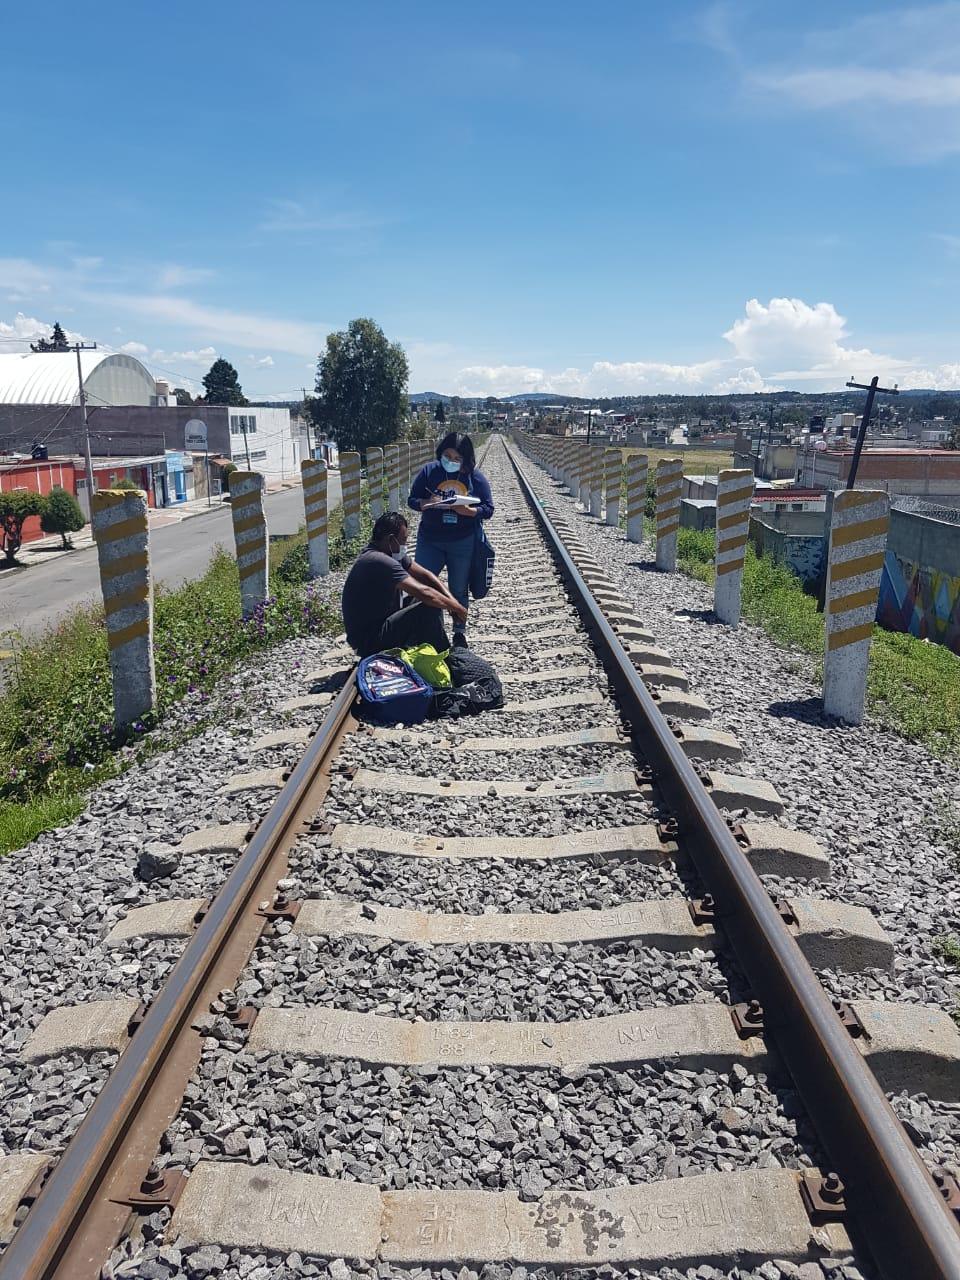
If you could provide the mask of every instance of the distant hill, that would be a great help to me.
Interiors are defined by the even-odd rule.
[[[505,403],[521,403],[527,401],[546,401],[554,403],[567,403],[577,398],[549,393],[517,393],[506,396],[495,397]],[[453,397],[447,394],[435,392],[420,392],[411,394],[408,398],[412,404],[433,403],[439,400],[448,405]],[[464,405],[470,404],[483,403],[486,397],[478,396],[461,396],[460,399]]]

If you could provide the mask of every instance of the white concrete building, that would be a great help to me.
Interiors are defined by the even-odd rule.
[[[239,468],[247,468],[249,451],[249,468],[261,473],[270,484],[282,480],[300,480],[300,461],[308,456],[305,427],[301,420],[292,423],[289,408],[250,406],[242,408],[229,407],[230,450],[231,458]]]

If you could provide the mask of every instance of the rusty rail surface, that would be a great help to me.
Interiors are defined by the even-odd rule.
[[[721,922],[764,1010],[764,1032],[773,1041],[790,1072],[832,1163],[844,1182],[853,1220],[848,1226],[888,1280],[960,1280],[960,1228],[873,1075],[763,885],[700,780],[578,570],[537,495],[508,449],[518,480],[617,691],[634,740],[654,772],[657,785],[677,820],[681,840],[715,899]]]
[[[163,1134],[179,1108],[187,1084],[199,1061],[203,1035],[194,1026],[221,989],[233,987],[269,919],[257,913],[261,900],[270,898],[286,870],[286,853],[326,791],[328,769],[346,727],[356,693],[352,672],[280,793],[247,844],[86,1115],[0,1261],[1,1280],[96,1280],[130,1217],[129,1197],[136,1195],[157,1152]]]

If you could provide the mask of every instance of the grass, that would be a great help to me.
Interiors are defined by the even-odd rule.
[[[960,657],[941,646],[875,627],[867,679],[867,697],[871,712],[907,739],[920,742],[937,755],[960,756]],[[813,673],[818,679],[822,672],[824,624],[816,602],[790,570],[767,557],[758,557],[752,547],[748,547],[743,576],[743,616],[763,628],[777,644],[800,651],[814,658]],[[714,532],[681,529],[678,538],[678,568],[706,583],[713,584]]]
[[[707,474],[716,474],[720,469],[733,467],[733,456],[731,452],[717,450],[699,449],[695,446],[685,448],[674,445],[674,447],[653,447],[649,448],[631,447],[623,449],[624,454],[641,453],[648,456],[650,472],[654,472],[658,461],[665,459],[682,458],[684,473],[688,475]]]
[[[84,808],[84,793],[95,783],[115,775],[145,753],[144,747],[131,751],[174,705],[189,697],[194,733],[208,723],[210,698],[219,681],[244,658],[298,636],[338,629],[340,616],[317,599],[315,587],[306,582],[304,535],[271,543],[273,596],[248,620],[241,619],[239,583],[234,559],[219,549],[202,577],[171,591],[157,590],[154,611],[154,650],[157,690],[157,712],[119,735],[114,729],[108,656],[102,610],[77,610],[36,639],[17,643],[0,704],[0,854],[22,846],[37,835],[72,819]],[[347,557],[354,547],[335,532],[331,540],[331,562]],[[303,572],[296,572],[293,557],[303,553]],[[151,750],[171,745],[161,739]]]
[[[960,974],[960,938],[954,935],[943,935],[934,939],[932,951]],[[956,1006],[953,1010],[951,1015],[955,1023],[960,1027],[960,1006]]]
[[[83,793],[76,789],[68,789],[50,794],[43,794],[28,802],[0,801],[0,853],[22,848],[42,832],[61,826],[71,821],[83,811],[84,805]]]
[[[935,838],[941,842],[952,852],[956,868],[960,871],[960,810],[952,804],[946,803],[943,807],[935,827],[934,834]]]

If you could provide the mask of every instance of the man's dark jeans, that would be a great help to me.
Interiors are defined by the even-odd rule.
[[[375,643],[363,647],[361,658],[386,649],[411,647],[421,644],[432,644],[438,652],[445,652],[451,646],[443,625],[443,611],[415,600],[389,616],[384,622]]]

